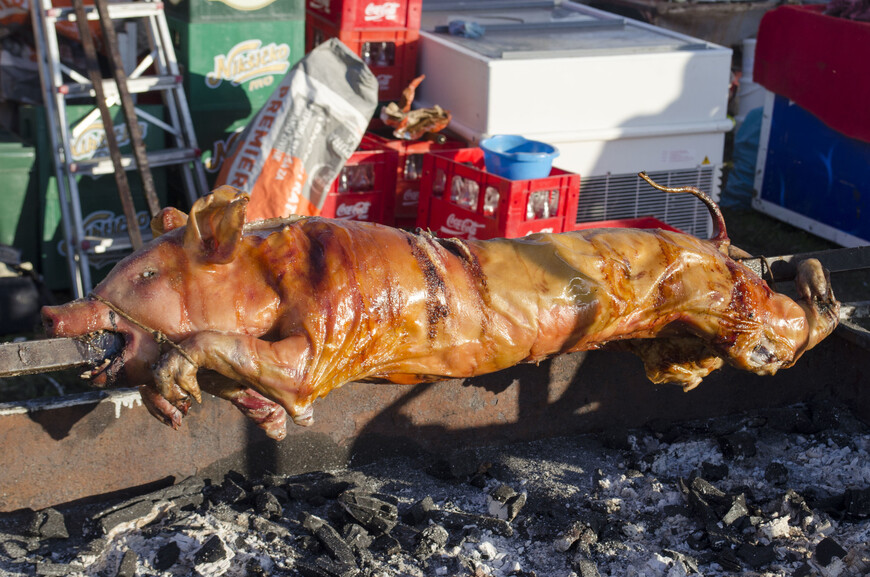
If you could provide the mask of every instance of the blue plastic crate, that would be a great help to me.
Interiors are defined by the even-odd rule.
[[[765,143],[761,142],[761,153],[764,160],[760,191],[753,205],[760,210],[820,236],[847,246],[870,244],[870,143],[850,138],[830,128],[812,114],[782,96],[774,95],[772,109],[769,103],[765,110],[769,131],[765,155]]]

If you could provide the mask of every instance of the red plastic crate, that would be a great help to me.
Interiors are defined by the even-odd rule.
[[[386,149],[364,137],[357,151],[352,154],[331,187],[320,215],[332,218],[373,222],[390,225],[394,224],[393,206],[397,152]]]
[[[420,29],[422,0],[306,0],[306,7],[307,15],[324,19],[340,29],[399,28]]]
[[[514,238],[537,232],[563,232],[567,221],[569,228],[576,213],[579,194],[580,176],[557,168],[551,170],[550,176],[539,179],[513,181],[486,172],[482,150],[478,148],[466,148],[452,151],[432,152],[425,155],[417,225],[422,228],[427,228],[439,236],[484,239],[501,237]]]
[[[306,21],[306,53],[327,39],[338,38],[365,61],[379,81],[379,101],[398,100],[403,90],[416,76],[419,29],[342,29],[330,22],[308,14]]]
[[[443,144],[430,141],[413,141],[401,140],[382,135],[388,131],[377,127],[373,122],[372,128],[379,132],[368,132],[367,136],[382,146],[396,151],[398,155],[397,161],[396,184],[394,207],[397,222],[415,222],[418,212],[420,190],[424,155],[429,152],[460,149],[468,146],[464,141],[449,138]]]
[[[574,223],[574,225],[566,230],[576,230],[602,228],[627,228],[650,229],[659,229],[682,233],[684,232],[652,216],[645,216],[636,218],[599,221],[594,221],[578,223]]]

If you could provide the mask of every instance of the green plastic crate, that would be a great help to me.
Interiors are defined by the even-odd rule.
[[[10,245],[20,250],[24,261],[38,263],[39,249],[38,219],[39,205],[36,189],[34,165],[36,158],[36,153],[33,147],[26,144],[10,132],[0,131],[0,180],[3,192],[0,196],[0,244]]]
[[[292,20],[190,23],[174,18],[168,20],[178,60],[182,65],[186,92],[191,111],[238,109],[247,113],[256,113],[269,98],[277,85],[294,64],[304,56],[304,18]]]
[[[226,21],[235,22],[249,20],[272,20],[303,19],[305,14],[305,2],[301,0],[168,0],[165,4],[166,14],[188,22],[203,22]]]
[[[49,288],[53,290],[68,290],[70,286],[61,212],[52,150],[44,110],[41,106],[21,107],[19,114],[21,136],[35,145],[36,159],[36,196],[39,202],[37,218],[40,224],[39,254],[39,268]],[[86,235],[101,236],[125,235],[126,223],[114,176],[110,174],[97,177],[83,176],[77,177],[84,225]],[[134,170],[127,173],[140,227],[144,234],[150,235],[150,219],[138,172]],[[83,159],[94,153],[101,140],[102,123],[100,119],[72,145],[74,157]],[[116,262],[126,255],[122,252],[112,252],[90,257],[92,279],[95,284],[109,272]],[[146,147],[149,151],[164,149],[165,133],[156,126],[152,126],[140,120]],[[151,168],[160,205],[166,205],[167,167]],[[122,153],[130,153],[122,112],[116,106],[112,111],[116,131],[119,135]],[[67,106],[68,117],[74,122],[84,117],[94,107],[82,105]],[[163,107],[159,105],[142,105],[142,110],[158,118],[163,118]]]

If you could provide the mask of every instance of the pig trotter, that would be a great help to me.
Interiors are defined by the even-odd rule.
[[[831,333],[838,324],[840,304],[835,298],[831,286],[829,273],[817,259],[807,259],[798,264],[795,282],[800,301],[800,306],[805,310],[809,327],[809,333],[808,342],[804,350],[812,348]]]
[[[196,376],[198,366],[191,363],[190,359],[175,349],[172,349],[163,355],[154,370],[154,378],[157,390],[168,402],[181,410],[186,414],[186,408],[182,409],[183,405],[189,406],[189,396],[193,397],[197,402],[201,404],[201,393]]]
[[[179,428],[183,417],[187,412],[189,405],[189,401],[185,406],[183,410],[178,409],[165,398],[151,385],[140,385],[138,389],[144,405],[150,414],[165,424],[176,430]]]

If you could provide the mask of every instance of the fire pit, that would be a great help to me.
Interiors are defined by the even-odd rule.
[[[19,575],[296,575],[320,577],[416,575],[500,576],[689,575],[721,576],[734,574],[856,576],[870,572],[870,428],[838,406],[821,403],[749,412],[738,418],[722,418],[590,436],[577,436],[461,452],[445,459],[397,458],[362,467],[291,476],[271,475],[251,479],[234,472],[217,479],[190,478],[169,488],[131,498],[16,515],[3,521],[0,543],[0,572]]]

